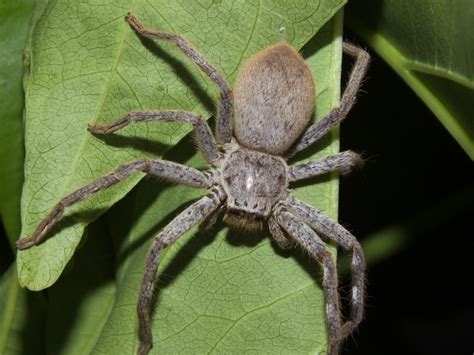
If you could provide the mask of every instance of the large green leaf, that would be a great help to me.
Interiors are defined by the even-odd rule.
[[[370,46],[405,80],[435,114],[472,159],[474,159],[474,122],[472,115],[474,104],[474,46],[474,34],[472,30],[472,20],[474,16],[474,7],[471,0],[454,1],[450,0],[377,0],[368,2],[353,2],[348,6],[347,17],[352,28],[365,39]],[[411,115],[408,107],[406,115]],[[394,102],[394,105],[404,104]],[[389,87],[386,94],[390,93]]]
[[[301,48],[344,2],[327,0],[316,3],[300,0],[290,6],[284,2],[220,2],[207,5],[195,2],[141,2],[85,3],[65,0],[48,2],[38,17],[32,37],[30,75],[26,83],[26,147],[25,180],[22,198],[22,236],[29,235],[57,201],[63,196],[124,162],[143,156],[145,150],[148,156],[160,156],[167,148],[180,140],[190,128],[174,124],[135,125],[123,131],[120,137],[97,139],[86,131],[87,124],[114,120],[131,110],[151,108],[178,108],[200,112],[208,116],[216,101],[216,91],[196,68],[169,43],[153,44],[139,39],[124,19],[127,12],[134,11],[146,24],[185,35],[231,80],[241,62],[253,52],[280,39],[284,39]],[[40,245],[18,253],[19,280],[21,284],[37,291],[54,283],[73,253],[86,225],[127,193],[143,177],[137,175],[71,209],[50,238]]]
[[[166,354],[189,353],[320,353],[325,351],[327,344],[324,299],[321,291],[318,265],[299,251],[284,253],[272,244],[266,234],[254,235],[239,231],[231,231],[219,224],[213,232],[192,230],[165,251],[158,276],[157,299],[153,313],[154,353]],[[150,179],[140,182],[137,188],[107,214],[112,234],[116,241],[118,257],[117,296],[110,315],[93,353],[97,354],[110,353],[134,354],[138,346],[136,314],[135,310],[145,257],[152,238],[176,213],[201,196],[204,192],[181,186],[171,186]],[[315,78],[319,93],[317,99],[317,116],[321,117],[338,102],[341,53],[341,25],[339,16],[324,27],[304,49]],[[331,216],[336,217],[338,184],[336,179],[325,179],[314,185],[297,187],[295,194],[322,209]],[[192,143],[184,141],[174,148],[166,158],[201,168],[206,167],[199,155],[193,155]],[[338,150],[337,131],[319,147],[321,151],[305,158],[334,153]]]
[[[22,82],[23,64],[22,56],[27,37],[28,21],[33,10],[33,0],[19,2],[12,0],[0,1],[0,48],[4,49],[0,59],[0,96],[5,104],[2,104],[0,118],[0,217],[12,245],[20,235],[20,198],[23,179],[23,124],[22,120],[23,104]]]

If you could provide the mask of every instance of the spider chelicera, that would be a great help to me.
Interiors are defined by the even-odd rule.
[[[363,162],[360,156],[350,150],[302,164],[290,166],[285,162],[291,156],[315,143],[343,120],[352,106],[368,66],[369,56],[365,51],[345,42],[342,49],[356,60],[339,106],[318,122],[305,129],[313,112],[315,103],[315,89],[310,69],[296,50],[286,43],[281,42],[255,54],[244,64],[237,76],[233,91],[218,71],[181,36],[145,28],[134,15],[129,14],[126,19],[141,36],[171,41],[220,88],[220,102],[217,117],[216,140],[205,121],[196,113],[175,110],[132,112],[117,121],[107,125],[93,125],[88,128],[94,134],[107,134],[117,131],[132,122],[157,121],[192,123],[198,147],[211,167],[208,171],[200,171],[190,167],[164,160],[142,159],[125,164],[108,174],[62,198],[31,236],[17,241],[17,249],[25,249],[39,243],[61,217],[65,208],[117,183],[137,172],[142,172],[194,187],[208,189],[208,194],[184,210],[156,235],[148,254],[137,305],[140,341],[139,354],[147,354],[152,346],[150,310],[160,258],[160,252],[194,226],[213,216],[222,207],[225,211],[224,221],[229,225],[259,230],[266,221],[272,237],[281,248],[287,249],[295,244],[302,248],[323,266],[323,287],[325,295],[327,325],[329,333],[329,354],[338,354],[342,342],[361,322],[364,310],[364,281],[365,263],[362,248],[354,236],[343,227],[317,210],[292,196],[288,187],[289,183],[335,171],[346,174]],[[341,316],[336,263],[320,235],[352,253],[351,315],[344,323]]]

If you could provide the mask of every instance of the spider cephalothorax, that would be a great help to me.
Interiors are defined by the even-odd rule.
[[[298,165],[287,165],[286,159],[316,142],[344,119],[354,102],[355,97],[367,68],[369,58],[366,52],[349,44],[343,44],[344,51],[357,59],[339,106],[322,119],[305,130],[314,108],[315,89],[310,70],[298,52],[286,43],[280,43],[255,54],[244,64],[237,77],[233,95],[229,85],[216,69],[181,36],[145,28],[135,16],[129,14],[127,20],[141,36],[171,41],[219,87],[221,98],[217,117],[216,142],[207,123],[197,114],[178,110],[134,112],[111,124],[90,126],[89,130],[95,134],[106,134],[114,132],[135,121],[162,121],[191,123],[193,127],[198,147],[212,168],[206,172],[168,161],[145,159],[131,162],[64,197],[43,220],[32,235],[17,242],[17,248],[23,249],[39,243],[61,217],[65,208],[125,179],[135,172],[143,172],[195,187],[208,189],[208,194],[179,214],[155,236],[148,255],[137,307],[140,341],[139,354],[147,354],[152,345],[150,312],[161,251],[176,240],[192,227],[214,215],[221,209],[225,210],[224,220],[230,225],[249,229],[259,229],[266,223],[273,238],[280,247],[287,248],[297,244],[323,266],[323,288],[325,293],[327,326],[329,331],[329,354],[338,354],[341,343],[357,326],[363,318],[365,261],[361,246],[351,233],[316,209],[294,198],[287,187],[289,183],[335,171],[346,173],[362,162],[361,158],[355,153],[348,151]],[[337,267],[322,237],[334,242],[345,250],[352,252],[351,316],[344,323],[340,314]],[[235,126],[233,139],[232,120]]]
[[[248,229],[262,229],[263,223],[270,216],[273,206],[287,194],[287,166],[285,161],[280,157],[240,147],[235,143],[236,149],[227,154],[219,172],[222,185],[227,196],[226,203],[227,210],[224,219],[229,225]]]

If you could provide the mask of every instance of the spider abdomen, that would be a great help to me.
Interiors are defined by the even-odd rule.
[[[309,68],[298,52],[286,43],[282,42],[257,53],[248,59],[237,76],[234,88],[234,96],[235,102],[234,113],[235,135],[240,144],[249,148],[277,155],[284,153],[300,135],[308,123],[314,109],[315,101],[315,93],[314,82]]]
[[[287,192],[287,167],[285,162],[282,158],[259,152],[243,148],[239,148],[229,154],[223,165],[221,175],[222,181],[222,185],[227,195],[227,212],[224,220],[229,224],[248,229],[259,228],[263,221],[268,218],[271,212],[273,205],[283,197]]]

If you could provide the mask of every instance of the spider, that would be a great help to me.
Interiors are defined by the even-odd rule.
[[[28,248],[39,243],[58,221],[66,208],[129,177],[133,173],[142,172],[194,187],[208,189],[208,194],[180,213],[155,236],[147,257],[137,307],[140,341],[139,354],[147,354],[152,346],[150,311],[161,251],[175,241],[195,225],[208,219],[215,220],[219,210],[225,210],[224,221],[231,226],[257,230],[267,223],[270,233],[277,245],[286,250],[296,244],[322,265],[327,324],[329,336],[329,354],[339,354],[341,343],[362,321],[364,309],[364,283],[365,261],[361,246],[351,233],[316,209],[292,196],[288,187],[289,183],[335,171],[345,174],[362,164],[361,157],[350,150],[301,164],[289,166],[286,161],[296,153],[314,144],[345,118],[352,106],[368,66],[369,56],[364,50],[347,43],[342,44],[344,52],[356,59],[339,106],[318,122],[305,129],[313,112],[315,103],[315,88],[310,69],[297,51],[284,41],[255,54],[247,60],[237,76],[233,91],[227,82],[209,62],[180,35],[158,31],[144,27],[137,17],[129,13],[126,19],[140,36],[171,41],[214,82],[220,90],[220,98],[215,139],[207,123],[196,113],[174,110],[132,112],[115,122],[105,125],[90,125],[88,131],[98,135],[112,133],[133,122],[158,121],[192,123],[198,148],[212,168],[206,172],[169,161],[145,159],[130,162],[64,197],[37,227],[32,236],[19,240],[16,245],[18,249]],[[320,235],[352,253],[351,315],[345,323],[341,317],[337,273],[334,259]]]

